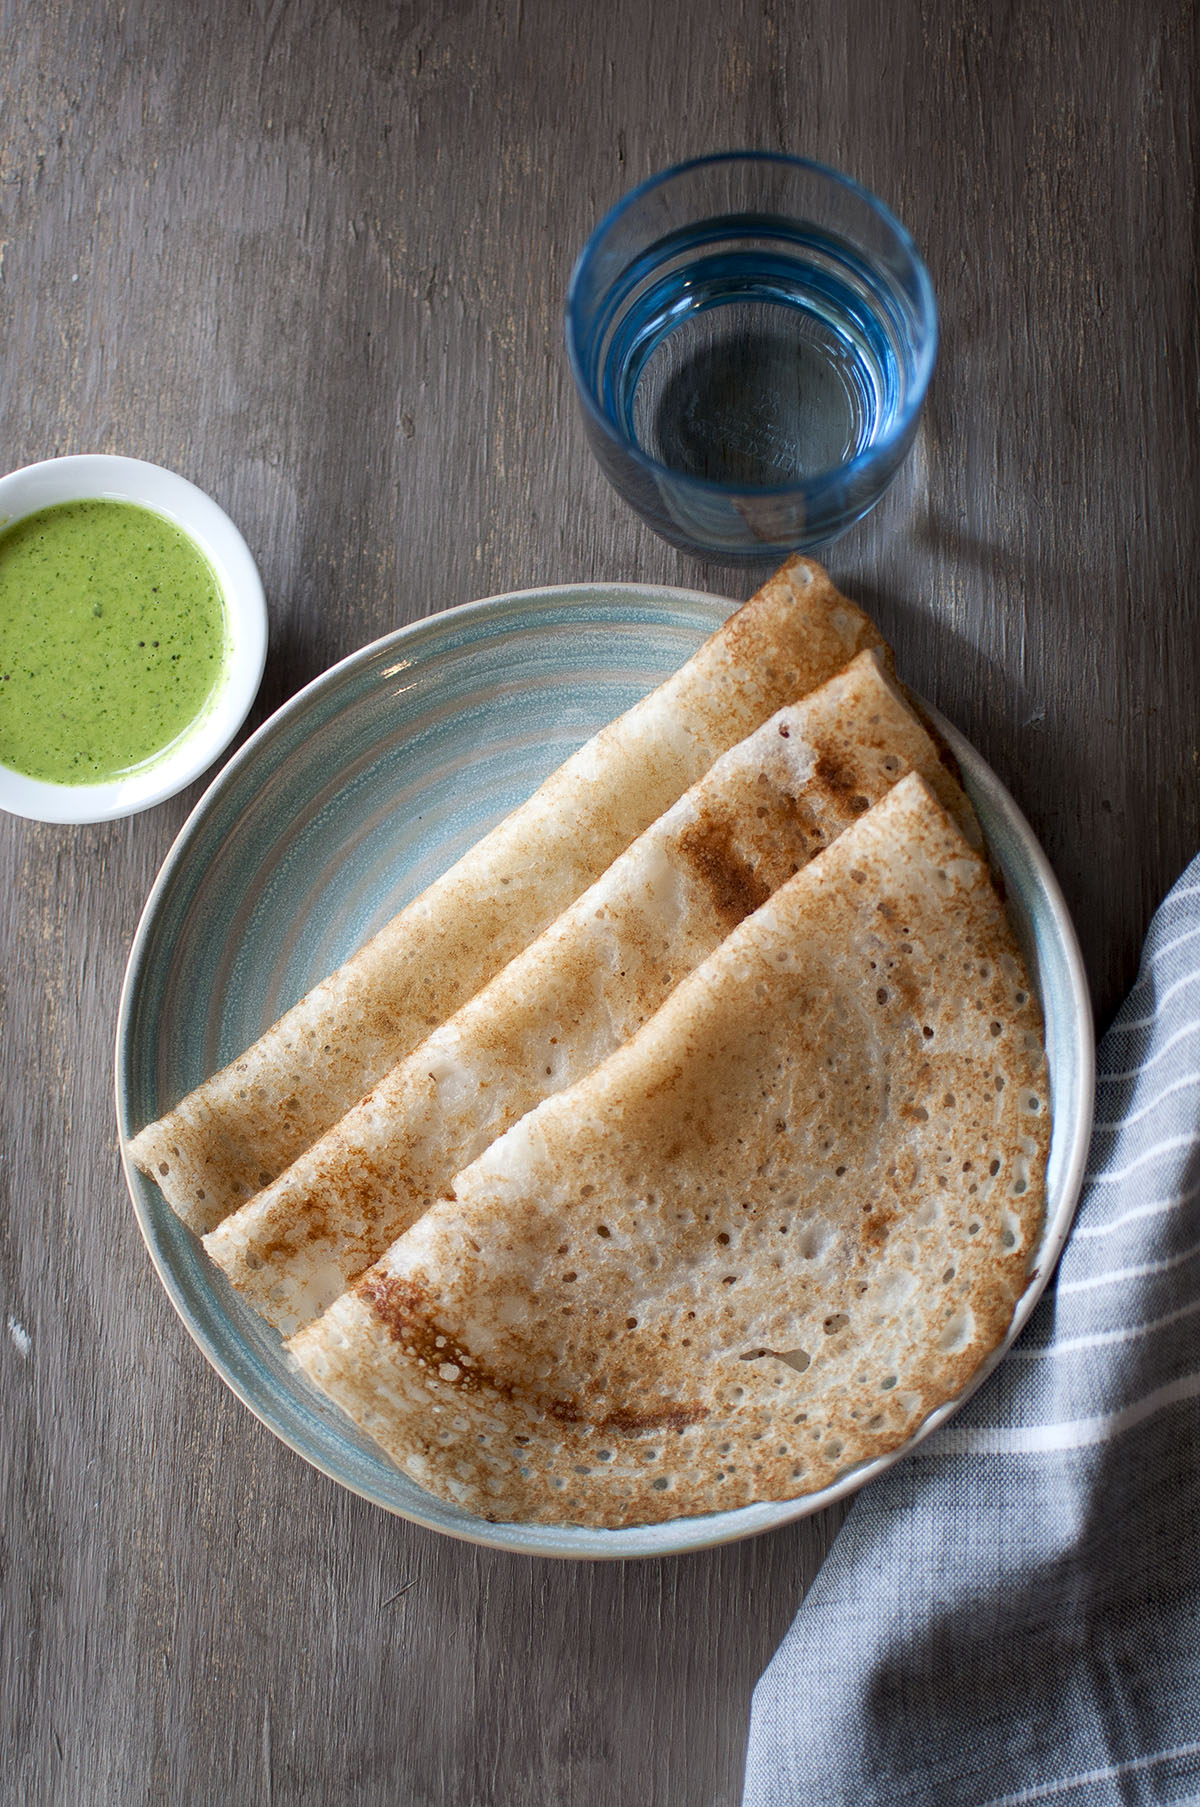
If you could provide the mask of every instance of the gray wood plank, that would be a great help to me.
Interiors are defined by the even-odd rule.
[[[400,623],[478,595],[561,580],[636,578],[743,593],[753,580],[665,548],[606,490],[585,449],[560,345],[561,302],[573,256],[599,213],[640,177],[683,155],[734,143],[805,151],[852,171],[897,207],[927,254],[943,308],[943,351],[916,457],[882,508],[829,553],[832,570],[894,637],[906,677],[954,718],[1007,779],[1047,847],[1076,913],[1102,1017],[1129,983],[1147,913],[1200,841],[1194,267],[1195,16],[1187,4],[877,4],[614,0],[594,10],[552,4],[324,4],[94,8],[79,0],[0,0],[0,464],[103,448],[171,464],[214,494],[245,530],[268,586],[274,643],[255,722],[334,660]],[[124,958],[144,895],[199,787],[133,822],[73,831],[0,820],[0,996],[5,1056],[0,1188],[0,1485],[5,1636],[0,1648],[0,1797],[19,1803],[254,1802],[720,1804],[736,1801],[750,1691],[836,1529],[832,1515],[742,1546],[669,1562],[568,1567],[471,1550],[386,1518],[306,1468],[225,1393],[175,1319],[142,1251],[119,1177],[111,1099],[111,1041]]]

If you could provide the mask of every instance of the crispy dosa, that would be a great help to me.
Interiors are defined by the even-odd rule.
[[[584,1080],[545,1101],[489,1147],[363,1278],[289,1345],[305,1373],[422,1486],[483,1517],[619,1527],[814,1492],[854,1465],[899,1446],[934,1408],[960,1391],[1008,1329],[1042,1221],[1050,1117],[1039,1008],[988,871],[916,775],[908,777],[727,937],[633,1038]]]
[[[537,792],[260,1038],[248,1051],[139,1133],[130,1146],[131,1157],[156,1183],[185,1222],[202,1234],[273,1179],[359,1100],[391,1067],[472,995],[564,910],[618,855],[724,752],[784,704],[808,692],[881,637],[863,613],[838,593],[820,566],[796,556],[726,623],[671,678],[579,749]]]
[[[416,1219],[487,1145],[541,1100],[582,1078],[639,1028],[681,978],[715,949],[724,936],[909,771],[919,771],[976,843],[980,836],[970,804],[872,650],[802,700],[786,707],[725,755],[530,946],[399,1064],[356,1106],[275,1181],[206,1236],[204,1247],[256,1309],[287,1334],[322,1311]]]

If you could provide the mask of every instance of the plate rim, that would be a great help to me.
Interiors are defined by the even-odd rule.
[[[1070,1131],[1059,1204],[1043,1228],[1038,1265],[1018,1299],[1008,1331],[958,1395],[935,1408],[900,1447],[855,1466],[819,1492],[646,1525],[612,1529],[484,1521],[454,1526],[407,1508],[348,1478],[290,1431],[229,1367],[189,1308],[182,1285],[160,1247],[143,1189],[153,1185],[133,1167],[129,1154],[126,1046],[137,990],[160,905],[209,815],[276,734],[320,696],[396,646],[419,649],[422,639],[444,636],[447,626],[496,619],[508,611],[568,607],[571,601],[625,601],[651,609],[698,605],[715,628],[740,604],[730,599],[674,585],[588,582],[502,592],[447,608],[381,635],[319,673],[272,712],[227,762],[195,803],[164,856],[134,930],[120,992],[114,1048],[115,1108],[123,1174],[138,1226],[156,1274],[179,1318],[215,1373],[257,1420],[302,1460],[332,1481],[395,1517],[469,1544],[532,1556],[577,1560],[615,1560],[685,1554],[756,1536],[813,1515],[852,1495],[902,1460],[965,1406],[1003,1359],[1030,1317],[1052,1276],[1078,1207],[1090,1140],[1095,1088],[1095,1048],[1090,993],[1079,942],[1057,878],[1028,821],[999,777],[962,733],[933,706],[912,693],[964,768],[982,780],[1020,841],[1044,898],[1063,960],[1078,1034],[1080,1108]],[[674,1547],[665,1541],[673,1527],[695,1532]],[[431,1509],[441,1504],[430,1494]]]

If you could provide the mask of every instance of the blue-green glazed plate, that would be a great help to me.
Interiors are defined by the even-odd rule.
[[[162,867],[134,939],[120,1007],[116,1056],[117,1111],[129,1190],[152,1259],[177,1311],[213,1366],[242,1401],[291,1448],[333,1479],[388,1510],[458,1538],[534,1554],[584,1558],[659,1555],[697,1549],[775,1528],[852,1492],[905,1452],[864,1464],[819,1494],[647,1527],[612,1530],[488,1523],[429,1496],[401,1473],[287,1362],[279,1335],[242,1302],[126,1152],[129,1137],[239,1052],[522,799],[580,743],[679,666],[730,611],[730,603],[691,592],[626,585],[588,585],[540,590],[479,601],[400,630],[340,663],[293,698],[247,742],[198,803]],[[996,777],[949,726],[944,727],[1008,888],[1008,896],[1046,1015],[1054,1111],[1047,1229],[1012,1331],[1023,1325],[1060,1252],[1081,1184],[1093,1102],[1093,1041],[1087,991],[1075,936],[1055,880],[1027,825]],[[944,1421],[962,1400],[931,1414],[920,1435]]]

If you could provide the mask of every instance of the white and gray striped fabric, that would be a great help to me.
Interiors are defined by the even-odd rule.
[[[743,1807],[849,1807],[910,1802],[948,1807],[1003,1807],[1060,1801],[1068,1807],[1200,1801],[1200,858],[1155,915],[1135,988],[1101,1045],[1095,1133],[1081,1207],[1053,1284],[1012,1353],[963,1412],[857,1500],[798,1616],[754,1693]]]

